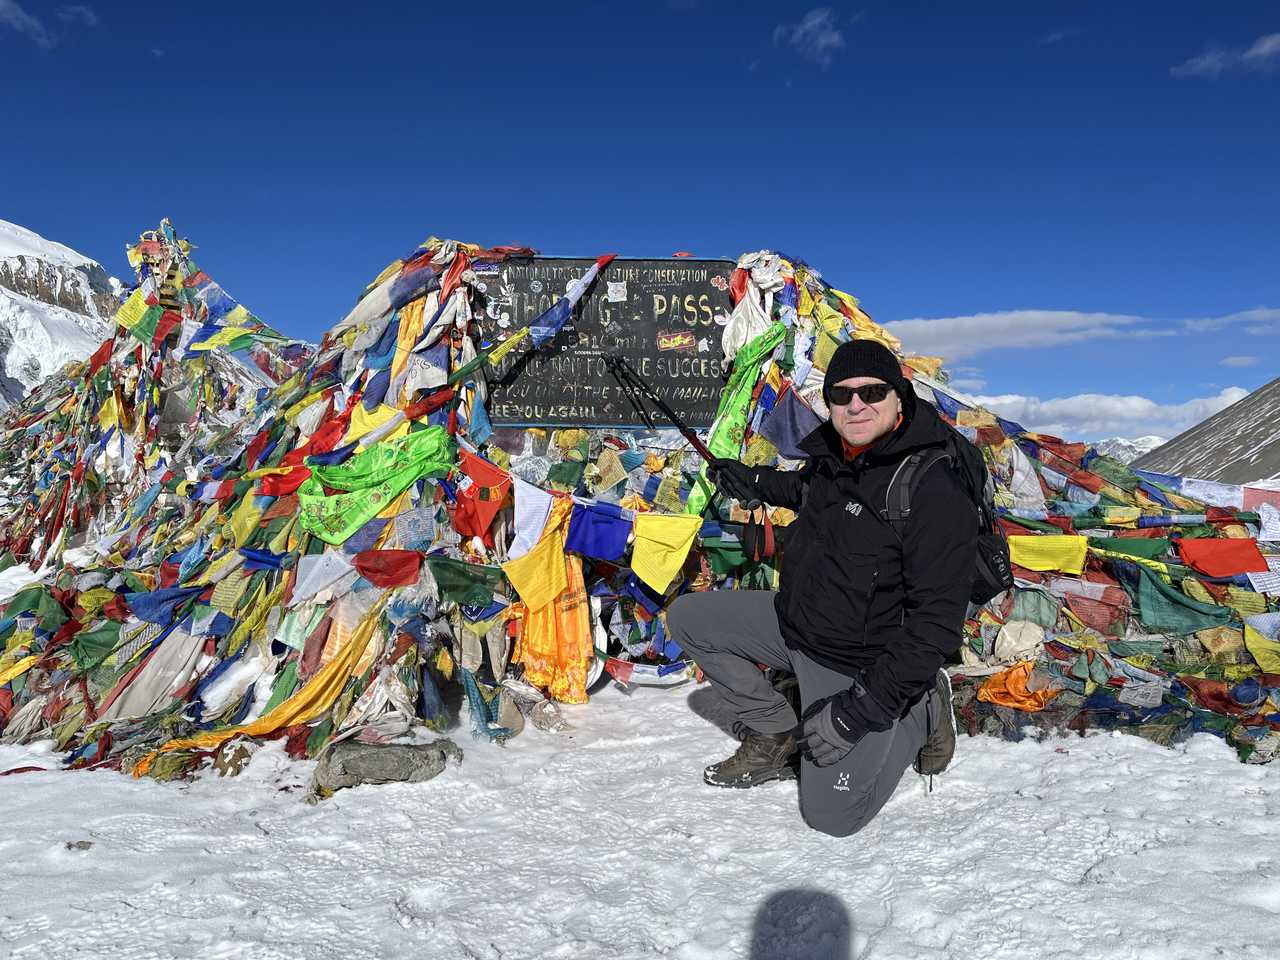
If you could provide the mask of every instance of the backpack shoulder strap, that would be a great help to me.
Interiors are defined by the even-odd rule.
[[[912,497],[922,478],[929,468],[941,461],[951,461],[951,455],[946,449],[935,448],[927,450],[914,452],[903,459],[895,471],[887,487],[885,505],[882,514],[901,539],[910,515]]]

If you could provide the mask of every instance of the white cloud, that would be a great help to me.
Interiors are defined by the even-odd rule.
[[[15,0],[0,0],[0,27],[7,27],[27,36],[40,47],[47,49],[54,45],[54,40],[42,21],[29,13]]]
[[[1264,62],[1274,64],[1280,57],[1280,32],[1261,36],[1243,53],[1242,60],[1249,64],[1256,64]]]
[[[1261,307],[1216,317],[1185,319],[1182,324],[1186,329],[1200,332],[1216,330],[1242,323],[1253,324],[1253,327],[1245,328],[1252,332],[1255,327],[1280,327],[1280,309]]]
[[[1103,338],[1172,335],[1171,331],[1152,326],[1142,326],[1153,322],[1143,317],[1102,313],[1025,309],[931,319],[921,318],[891,321],[884,325],[888,331],[902,340],[908,351],[925,355],[939,355],[950,361],[968,358],[995,348],[1039,348]]]
[[[70,24],[78,24],[88,27],[96,27],[100,19],[95,10],[85,4],[75,4],[58,8],[57,15],[62,22]]]
[[[1140,395],[1085,394],[1049,399],[1013,394],[974,397],[977,402],[1028,429],[1072,439],[1093,440],[1116,436],[1135,437],[1144,435],[1175,436],[1247,395],[1247,390],[1232,385],[1213,396],[1193,399],[1177,404],[1161,404]]]
[[[901,339],[909,352],[925,355],[939,355],[951,362],[970,358],[994,349],[1041,348],[1108,338],[1142,339],[1179,336],[1179,329],[1195,332],[1208,332],[1239,325],[1247,333],[1258,336],[1280,331],[1280,309],[1261,307],[1225,315],[1171,321],[1132,315],[1092,312],[1028,309],[1010,310],[940,318],[918,318],[890,321],[884,325],[887,330]]]
[[[1246,49],[1214,47],[1171,68],[1170,73],[1175,77],[1196,76],[1216,77],[1225,72],[1237,70],[1246,71],[1268,71],[1280,66],[1280,32],[1260,36]]]
[[[1043,34],[1039,39],[1039,45],[1044,46],[1054,45],[1069,39],[1073,39],[1079,36],[1081,32],[1079,28],[1071,27],[1052,31]]]
[[[837,54],[845,49],[846,43],[843,31],[837,27],[836,15],[832,9],[824,7],[810,10],[795,24],[780,24],[774,29],[773,40],[774,46],[787,46],[801,56],[824,67],[830,66]]]
[[[1260,358],[1256,356],[1234,355],[1225,357],[1219,361],[1219,365],[1239,368],[1243,368],[1253,366],[1260,362]]]
[[[947,371],[950,376],[948,384],[956,389],[971,392],[981,391],[986,388],[988,382],[984,377],[980,368],[974,366],[961,364],[948,367]]]

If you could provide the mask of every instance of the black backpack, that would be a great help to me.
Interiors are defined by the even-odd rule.
[[[974,604],[983,604],[1014,585],[1007,542],[997,528],[994,500],[994,486],[981,451],[958,431],[947,425],[948,435],[945,446],[912,453],[900,463],[888,486],[885,507],[880,513],[901,539],[911,511],[911,498],[927,470],[938,462],[946,461],[978,512],[979,530],[974,576],[970,598]]]

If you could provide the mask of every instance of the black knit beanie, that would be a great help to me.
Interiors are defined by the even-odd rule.
[[[825,401],[830,387],[846,379],[854,377],[875,377],[891,385],[905,404],[913,395],[913,391],[902,375],[900,364],[892,352],[876,340],[860,339],[841,343],[835,351],[825,372],[823,395]]]

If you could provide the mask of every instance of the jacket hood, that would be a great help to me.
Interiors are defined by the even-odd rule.
[[[897,461],[915,450],[944,445],[947,441],[949,428],[930,403],[919,401],[913,391],[903,399],[903,423],[862,455],[870,462]],[[838,464],[844,462],[843,442],[828,419],[803,439],[798,446],[804,452],[813,458],[831,458]]]

